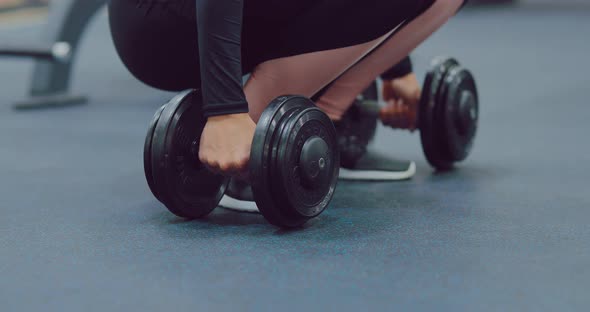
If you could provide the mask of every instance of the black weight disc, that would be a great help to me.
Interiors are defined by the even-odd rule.
[[[198,218],[206,215],[216,208],[225,192],[229,179],[212,173],[199,162],[198,153],[201,134],[206,122],[205,118],[202,113],[202,98],[200,92],[195,90],[188,90],[179,94],[167,103],[154,130],[152,142],[152,171],[156,192],[160,200],[172,213],[184,218]]]
[[[365,110],[359,109],[359,115],[358,120],[362,127],[363,135],[362,139],[368,143],[370,143],[374,139],[378,125],[379,120],[377,115],[370,113]],[[364,91],[362,97],[362,102],[367,105],[374,105],[378,111],[379,107],[379,88],[377,82],[378,81],[374,81],[369,88]]]
[[[379,99],[379,90],[378,85],[376,80],[362,93],[362,100],[378,101]]]
[[[442,121],[439,117],[442,110],[440,105],[444,91],[444,79],[450,68],[460,65],[455,59],[438,57],[433,60],[431,64],[431,68],[427,73],[424,82],[419,108],[418,121],[423,151],[428,162],[435,168],[439,170],[447,170],[453,167],[453,161],[448,159],[448,157],[443,149],[442,143]]]
[[[471,73],[466,69],[460,66],[457,66],[450,69],[445,78],[446,91],[442,103],[442,113],[441,120],[443,121],[441,134],[444,136],[442,142],[448,161],[457,162],[464,160],[468,155],[472,147],[477,130],[477,124],[479,113],[477,88],[475,81]]]
[[[378,118],[373,114],[367,112],[367,106],[376,106],[372,110],[378,110],[378,87],[376,81],[369,87],[363,93],[347,111],[336,125],[336,129],[338,134],[338,142],[340,153],[340,157],[341,165],[346,168],[353,168],[357,161],[365,154],[367,147],[374,137],[378,124]]]
[[[274,181],[281,181],[273,185],[279,199],[286,198],[296,215],[311,218],[320,214],[327,206],[333,195],[338,175],[338,159],[335,134],[330,133],[333,129],[330,119],[316,107],[312,107],[299,111],[291,117],[288,123],[280,134],[278,144],[274,150],[276,150],[274,165],[277,170],[270,171]]]
[[[336,132],[329,118],[308,99],[300,96],[285,96],[275,99],[263,113],[258,123],[252,146],[250,162],[250,171],[254,196],[259,209],[266,219],[272,224],[283,227],[297,227],[324,211],[333,196],[339,172],[339,159]]]
[[[152,141],[154,130],[163,110],[165,106],[164,104],[157,110],[152,119],[149,125],[148,130],[144,144],[143,158],[144,162],[144,171],[147,182],[150,190],[155,197],[159,200],[152,173]]]

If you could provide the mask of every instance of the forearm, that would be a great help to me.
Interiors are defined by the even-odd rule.
[[[241,49],[241,39],[243,12],[243,0],[196,0],[200,70],[202,91],[204,103],[204,111],[206,116],[215,116],[248,112],[248,105],[243,91],[242,82]]]
[[[393,67],[389,69],[384,73],[380,76],[384,80],[393,80],[397,78],[403,77],[413,72],[413,68],[410,56],[408,56],[405,58]]]

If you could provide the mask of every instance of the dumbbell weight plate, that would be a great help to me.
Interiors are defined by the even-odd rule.
[[[379,118],[372,114],[363,113],[361,109],[360,111],[361,116],[359,119],[365,125],[363,129],[364,131],[364,135],[363,140],[367,142],[371,142],[375,136],[378,124]],[[363,93],[363,99],[365,103],[370,102],[369,104],[379,108],[379,87],[376,80],[374,81],[369,88],[366,89]]]
[[[443,141],[442,139],[443,150],[448,161],[457,162],[464,160],[468,155],[472,147],[477,130],[477,123],[479,114],[478,107],[478,95],[475,81],[471,73],[466,69],[460,66],[457,66],[450,69],[446,75],[444,85],[446,86],[441,107],[442,115],[439,119],[443,121],[442,126]]]
[[[447,158],[443,149],[442,140],[444,135],[441,131],[443,127],[441,118],[437,118],[442,115],[444,105],[438,105],[441,103],[445,76],[451,68],[460,65],[454,58],[445,58],[439,57],[432,61],[431,68],[427,73],[425,78],[419,107],[418,122],[423,151],[428,162],[434,167],[439,170],[447,170],[453,167],[453,161]]]
[[[151,144],[151,165],[154,185],[158,199],[173,213],[184,218],[198,218],[206,215],[216,208],[224,193],[229,181],[226,177],[212,173],[201,164],[198,158],[199,142],[206,120],[202,113],[202,97],[200,92],[195,90],[187,90],[176,96],[166,104],[154,129]]]
[[[161,115],[165,105],[163,105],[157,110],[152,119],[149,125],[148,130],[144,144],[144,149],[143,154],[144,160],[144,171],[147,182],[150,190],[155,197],[159,199],[152,172],[152,140],[154,131],[157,123]]]
[[[329,118],[308,99],[298,96],[283,96],[274,100],[263,113],[257,125],[250,160],[250,175],[254,197],[261,213],[272,224],[283,227],[297,227],[324,211],[333,196],[339,171],[339,157],[335,130]]]
[[[378,123],[378,118],[374,111],[378,111],[378,87],[375,80],[363,93],[347,111],[339,122],[337,129],[341,161],[341,165],[346,168],[352,168],[360,158],[364,155],[368,145],[375,136]],[[375,106],[370,109],[366,109],[370,106]]]

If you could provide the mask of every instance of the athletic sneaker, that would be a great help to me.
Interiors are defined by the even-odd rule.
[[[384,181],[407,180],[414,176],[417,167],[413,161],[401,160],[388,157],[370,151],[358,160],[354,168],[345,168],[341,167],[339,178],[343,180],[364,181]],[[251,186],[247,183],[236,179],[232,179],[219,205],[221,207],[242,212],[256,213],[260,212],[254,200]]]

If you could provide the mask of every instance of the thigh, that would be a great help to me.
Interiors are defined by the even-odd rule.
[[[200,87],[197,35],[194,0],[163,1],[110,0],[109,5],[109,22],[114,45],[122,61],[131,73],[142,82],[159,89],[174,91]]]
[[[242,60],[244,73],[250,73],[258,64],[272,59],[357,45],[374,40],[389,32],[403,21],[416,15],[417,11],[429,0],[244,0],[244,11],[242,45]],[[109,4],[109,19],[114,45],[123,62],[133,75],[146,84],[163,90],[178,90],[200,87],[196,17],[194,0],[143,1],[131,0],[111,0]]]
[[[200,87],[200,75],[198,39],[195,0],[110,0],[109,5],[109,22],[115,47],[122,61],[131,73],[141,81],[156,88],[172,91]],[[314,0],[244,0],[244,16],[242,48],[243,73],[249,73],[256,65],[269,58],[267,54],[276,55],[273,43],[280,34],[276,30],[287,27],[286,22],[303,13]]]
[[[352,46],[369,42],[386,34],[406,20],[412,19],[431,4],[433,0],[245,0],[247,9],[244,18],[243,56],[246,68],[252,69],[255,65],[271,59]]]

